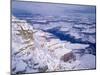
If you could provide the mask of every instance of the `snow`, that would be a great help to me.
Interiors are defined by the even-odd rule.
[[[13,16],[12,19],[12,69],[14,74],[24,72],[22,73],[27,73],[44,72],[56,71],[71,70],[87,68],[89,69],[91,68],[95,68],[95,56],[91,54],[87,55],[83,55],[81,58],[80,54],[75,54],[74,53],[74,50],[85,49],[90,46],[88,45],[90,44],[85,44],[73,43],[66,41],[62,41],[58,38],[51,34],[52,33],[44,32],[43,30],[36,28],[34,28],[34,26],[28,23],[24,20],[20,20]],[[75,55],[76,59],[77,60],[72,60],[70,59],[69,61],[65,62],[61,60],[61,57],[66,54],[70,54],[68,53],[72,53]],[[52,22],[51,24],[51,28],[57,26],[55,22],[55,26]],[[90,58],[92,59],[88,62],[85,62]],[[55,37],[56,38],[50,38],[51,36]],[[16,23],[14,23],[14,21],[19,21]],[[70,30],[70,26],[69,28],[67,27],[68,30]],[[71,35],[76,35],[77,33],[73,34]],[[66,29],[65,27],[64,32]],[[27,34],[25,33],[28,33],[28,36]],[[62,24],[64,23],[59,23]],[[25,36],[27,35],[27,37]],[[93,39],[92,37],[91,39]],[[20,33],[21,32],[23,33]]]
[[[15,15],[13,16],[12,17],[12,41],[11,53],[12,61],[11,59],[12,63],[12,74],[30,73],[49,72],[71,70],[90,69],[94,69],[96,68],[95,64],[96,60],[95,58],[96,52],[96,19],[95,21],[96,17],[95,6],[71,5],[70,4],[66,5],[41,3],[36,2],[30,3],[12,1],[12,15]]]
[[[67,48],[72,49],[84,49],[88,47],[90,46],[87,44],[80,44],[76,43],[72,44],[73,43],[68,43],[64,46]]]
[[[19,71],[21,72],[26,70],[25,69],[27,66],[27,64],[20,60],[20,62],[19,60],[16,64],[16,72],[20,72]]]
[[[88,54],[83,55],[80,59],[80,61],[81,61],[79,66],[77,66],[81,69],[94,69],[96,66],[96,57],[94,55]]]
[[[91,28],[88,28],[80,32],[85,33],[95,33],[95,29],[93,28],[89,29]]]

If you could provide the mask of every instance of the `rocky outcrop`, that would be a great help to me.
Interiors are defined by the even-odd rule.
[[[76,55],[72,52],[71,46],[75,46],[74,45],[70,45],[70,47],[69,44],[67,42],[63,42],[59,39],[55,38],[50,38],[51,36],[51,34],[43,31],[41,30],[36,29],[31,26],[33,25],[31,25],[24,20],[20,20],[13,16],[12,19],[12,72],[13,74],[20,73],[29,73],[42,72],[55,71],[70,70],[74,70],[79,68],[79,66],[78,66],[80,63],[80,59],[78,60],[76,59]],[[79,44],[77,47],[78,48],[80,48]],[[67,44],[68,46],[66,46]],[[67,48],[69,47],[71,48]],[[81,67],[82,69],[82,66]]]
[[[61,60],[65,61],[63,62],[69,62],[67,61],[74,60],[75,62],[76,58],[74,54],[73,53],[73,52],[69,52],[71,53],[64,54],[61,58]]]

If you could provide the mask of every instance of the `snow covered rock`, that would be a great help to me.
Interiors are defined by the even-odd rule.
[[[77,68],[92,68],[90,67],[92,66],[87,64],[89,63],[83,63],[85,64],[81,63],[86,61],[86,59],[85,58],[89,56],[85,56],[78,59],[76,59],[76,55],[73,52],[74,49],[78,49],[82,48],[83,49],[89,46],[90,45],[80,44],[73,44],[66,42],[59,40],[61,39],[55,38],[48,38],[53,34],[46,32],[45,32],[42,30],[33,28],[32,25],[31,25],[24,20],[20,20],[15,17],[12,17],[12,59],[12,69],[15,74],[18,73],[24,72],[25,73],[45,72],[56,71],[71,70],[75,70]],[[95,60],[91,60],[90,64],[93,64]],[[90,55],[91,59],[95,59],[93,58],[95,57]],[[81,64],[80,65],[80,66],[77,65]],[[88,66],[86,67],[85,67],[86,65]]]

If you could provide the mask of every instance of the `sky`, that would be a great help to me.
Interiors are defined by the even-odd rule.
[[[19,1],[12,1],[12,14],[16,14],[14,15],[19,14],[34,14],[49,15],[64,15],[68,13],[91,13],[89,14],[94,13],[95,15],[96,10],[95,12],[96,8],[95,6],[83,5],[78,5],[64,4],[59,4],[49,3],[45,3],[41,2],[43,3],[37,2],[27,2],[23,1],[25,2]]]

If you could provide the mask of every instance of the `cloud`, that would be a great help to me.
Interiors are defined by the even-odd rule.
[[[68,13],[83,13],[81,12],[86,13],[95,13],[95,6],[85,6],[77,5],[63,4],[56,4],[52,3],[51,5],[51,3],[47,3],[33,2],[23,2],[13,1],[12,4],[12,12],[17,12],[15,13],[19,12],[18,13],[22,12],[22,11],[31,13],[32,14],[38,14],[36,13],[43,15],[60,15],[63,14],[61,15]]]

